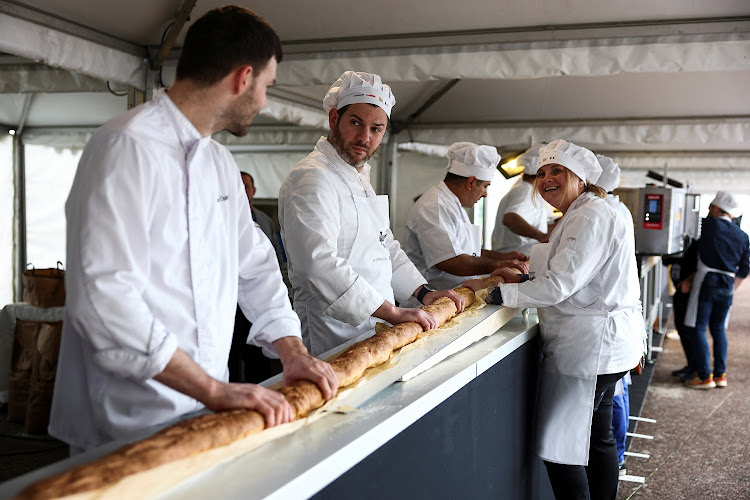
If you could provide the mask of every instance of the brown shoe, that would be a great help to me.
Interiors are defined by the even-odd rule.
[[[711,375],[706,379],[702,379],[697,375],[692,379],[687,381],[686,386],[693,389],[711,389],[716,387],[718,385],[713,381],[713,376]]]

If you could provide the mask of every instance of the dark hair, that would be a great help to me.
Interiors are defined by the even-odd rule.
[[[338,109],[337,110],[337,124],[339,123],[338,122],[345,113],[347,109],[351,106],[351,104],[347,104]],[[390,120],[387,115],[387,112],[386,114],[386,126],[389,125]],[[375,104],[371,103],[366,103],[373,107],[380,107]]]
[[[282,59],[282,51],[280,39],[274,29],[261,17],[249,10],[238,6],[230,5],[211,10],[195,21],[187,31],[176,71],[176,80],[191,79],[205,85],[215,84],[240,66],[249,64],[255,72],[263,70],[270,59],[274,56],[278,64]]]
[[[245,176],[249,177],[251,181],[253,184],[254,186],[254,179],[252,175],[247,172],[241,171],[241,176]]]
[[[468,177],[461,176],[450,172],[447,172],[445,178],[444,177],[444,182],[449,183],[453,182],[454,183],[461,183],[465,182],[468,178]]]

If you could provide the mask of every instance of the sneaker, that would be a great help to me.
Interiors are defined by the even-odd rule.
[[[714,377],[714,380],[716,387],[720,387],[722,388],[727,387],[727,382],[726,373],[724,373],[717,377]]]
[[[694,378],[686,382],[686,386],[693,389],[711,389],[716,387],[718,385],[714,382],[712,374],[706,379],[701,379],[697,374]]]
[[[624,461],[623,463],[619,464],[619,476],[622,476],[627,475],[626,466]]]
[[[686,366],[682,368],[671,372],[672,375],[678,377],[682,377],[686,375],[689,375],[692,371],[690,367]]]

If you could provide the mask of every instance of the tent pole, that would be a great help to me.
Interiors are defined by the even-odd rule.
[[[389,202],[390,220],[391,230],[394,226],[394,216],[396,209],[396,200],[397,192],[396,181],[397,177],[396,172],[397,167],[396,162],[396,150],[398,142],[395,134],[388,130],[386,139],[382,143],[378,180],[380,194],[385,194],[389,196]]]
[[[22,300],[23,293],[21,276],[26,267],[27,255],[26,235],[25,162],[25,156],[23,142],[23,134],[30,107],[35,95],[34,93],[26,94],[15,135],[13,137],[14,200],[14,210],[13,241],[14,265],[13,286],[14,292],[13,301],[17,302]]]
[[[25,167],[24,169],[25,158],[23,144],[21,134],[16,134],[13,138],[13,158],[14,180],[14,220],[13,230],[14,234],[13,241],[14,266],[13,281],[13,302],[20,302],[23,296],[22,281],[21,276],[26,267],[27,254],[26,249],[26,212],[25,189]]]

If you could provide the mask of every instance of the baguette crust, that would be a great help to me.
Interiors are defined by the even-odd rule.
[[[226,445],[245,436],[262,431],[264,427],[263,417],[257,412],[250,410],[233,410],[204,415],[180,422],[146,439],[124,447],[99,459],[37,482],[24,490],[16,499],[21,500],[47,500],[98,489],[115,483],[128,476],[214,448]],[[415,341],[423,330],[419,324],[410,322],[389,327],[369,338],[352,345],[330,362],[341,388],[351,385],[360,379],[367,369],[387,362],[398,349]],[[285,397],[294,410],[296,419],[302,418],[325,402],[322,393],[311,381],[301,380],[279,390]],[[456,314],[457,308],[453,301],[445,297],[441,297],[429,305],[421,308],[435,317],[439,327]],[[470,288],[461,287],[455,291],[465,299],[466,308],[474,302],[475,294]],[[489,286],[502,282],[502,278],[488,278],[484,280]]]

